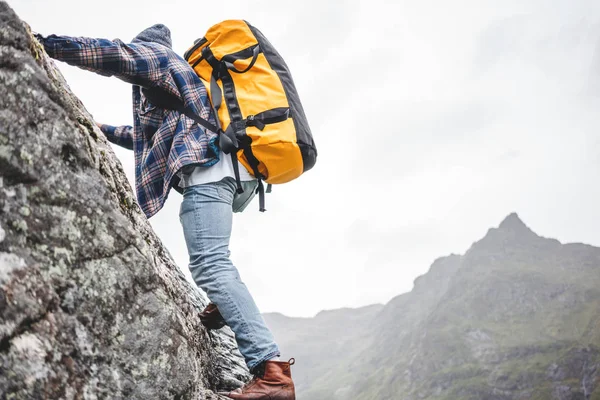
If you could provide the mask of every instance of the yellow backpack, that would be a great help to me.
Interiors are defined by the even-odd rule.
[[[271,185],[289,182],[313,167],[316,161],[317,152],[307,120],[289,70],[281,56],[259,30],[243,20],[228,20],[215,25],[185,53],[184,57],[205,84],[220,126],[220,146],[224,153],[231,154],[238,184],[238,193],[241,189],[237,167],[238,159],[259,182],[260,211],[264,211],[264,189],[262,180],[269,184],[268,193]]]

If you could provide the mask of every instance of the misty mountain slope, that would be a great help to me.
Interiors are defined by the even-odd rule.
[[[331,359],[319,357],[323,346],[311,342],[312,354],[305,353],[298,361],[299,366],[308,358],[313,365],[318,359],[320,371],[328,371],[310,383],[299,378],[299,399],[434,399],[438,400],[475,399],[507,400],[520,399],[600,400],[600,249],[582,244],[566,244],[538,236],[521,221],[516,214],[512,214],[469,249],[465,255],[438,259],[427,274],[417,278],[413,291],[396,297],[377,313],[360,341],[346,342],[349,359]],[[283,351],[301,345],[283,339]],[[275,337],[285,336],[280,327],[274,326]]]

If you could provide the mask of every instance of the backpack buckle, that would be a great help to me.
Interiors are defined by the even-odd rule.
[[[250,115],[246,118],[245,125],[248,126],[254,126],[258,128],[258,129],[262,131],[264,129],[265,125],[266,124],[262,121],[258,119],[256,119],[255,115]]]

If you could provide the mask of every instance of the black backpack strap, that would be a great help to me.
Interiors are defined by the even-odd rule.
[[[219,146],[225,154],[233,154],[237,160],[236,150],[238,146],[238,142],[234,132],[229,129],[225,132],[222,131],[218,118],[218,109],[221,103],[221,92],[219,88],[217,96],[215,91],[212,92],[216,107],[214,111],[217,125],[215,125],[197,115],[191,108],[187,106],[177,97],[165,91],[154,88],[148,89],[143,87],[142,92],[154,105],[163,108],[176,110],[183,114],[205,128],[219,135]],[[243,190],[239,181],[239,170],[236,174],[236,179],[238,182],[238,191]],[[234,163],[234,172],[236,171],[237,163]],[[215,81],[215,86],[218,87]]]
[[[237,155],[237,151],[232,151],[230,154],[236,182],[236,189],[238,194],[243,194],[244,190],[241,184],[240,174],[239,169],[239,165]]]
[[[190,118],[205,128],[213,132],[218,133],[222,130],[219,127],[196,115],[192,109],[184,106],[184,103],[177,97],[165,91],[154,88],[142,88],[142,94],[155,105],[162,108],[176,110]]]
[[[247,161],[250,166],[255,177],[258,181],[258,186],[256,191],[259,196],[259,211],[263,212],[266,211],[265,206],[265,190],[263,180],[266,177],[258,170],[259,163],[258,159],[253,154],[251,147],[252,139],[246,135],[240,138],[239,143],[240,149],[242,149]],[[266,193],[270,193],[269,184]]]
[[[264,212],[266,211],[265,206],[265,191],[262,179],[258,179],[258,186],[257,190],[259,195],[259,210],[260,212]]]

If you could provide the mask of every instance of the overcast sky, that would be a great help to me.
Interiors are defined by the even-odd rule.
[[[292,316],[312,316],[320,310],[383,303],[412,288],[413,279],[427,271],[434,258],[464,251],[513,210],[537,233],[564,241],[600,245],[600,2],[596,0],[489,0],[333,1],[231,0],[220,2],[106,0],[93,3],[70,0],[9,0],[9,4],[37,32],[129,40],[146,27],[161,22],[171,28],[175,52],[181,54],[212,25],[224,19],[243,18],[259,28],[282,54],[291,68],[320,153],[315,168],[295,182],[276,187],[267,198],[267,213],[260,214],[256,203],[235,218],[231,249],[233,259],[263,312],[277,311]],[[130,85],[113,78],[107,78],[61,64],[61,69],[71,87],[98,121],[115,125],[132,124]],[[187,253],[178,216],[181,196],[172,190],[167,206],[150,221],[181,267],[187,274]],[[114,148],[133,183],[133,153]]]

